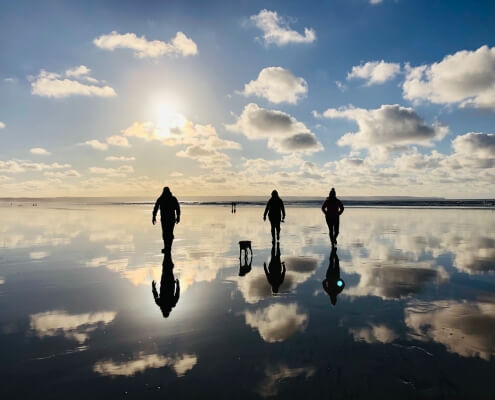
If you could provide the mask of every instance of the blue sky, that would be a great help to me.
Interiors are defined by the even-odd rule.
[[[495,197],[495,138],[493,131],[495,108],[495,3],[488,1],[460,2],[454,1],[384,0],[375,4],[367,0],[318,2],[259,1],[182,1],[20,2],[3,2],[0,6],[0,182],[1,196],[122,195],[150,195],[169,184],[178,195],[248,195],[269,193],[274,186],[286,195],[325,195],[333,185],[341,195],[409,195],[459,197]]]

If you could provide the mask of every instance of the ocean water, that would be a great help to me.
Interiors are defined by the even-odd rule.
[[[196,398],[229,399],[286,398],[379,399],[494,399],[495,363],[495,212],[491,209],[347,208],[342,217],[337,251],[332,255],[327,228],[319,207],[288,205],[279,248],[272,246],[268,222],[262,220],[263,207],[241,204],[234,215],[229,207],[184,205],[181,223],[176,228],[171,258],[163,260],[160,226],[152,226],[150,205],[53,205],[0,207],[0,395],[6,399],[99,399]],[[239,240],[252,240],[253,257],[250,266],[239,260]],[[152,290],[153,280],[162,299],[162,309],[156,304]],[[325,278],[335,290],[333,301],[323,288]],[[344,288],[338,295],[334,285],[340,280]]]

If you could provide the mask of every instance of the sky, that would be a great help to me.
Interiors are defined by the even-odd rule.
[[[0,6],[0,197],[103,196],[154,196],[168,185],[177,196],[266,195],[276,188],[282,196],[326,196],[332,186],[339,196],[428,196],[454,198],[495,198],[495,5],[494,1],[368,0],[288,1],[106,1],[90,2],[48,1],[3,1]]]

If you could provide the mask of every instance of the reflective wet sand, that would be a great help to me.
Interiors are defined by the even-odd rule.
[[[151,225],[151,208],[142,206],[100,206],[68,208],[0,207],[0,331],[2,388],[5,398],[198,398],[313,398],[493,398],[492,378],[495,373],[495,212],[488,210],[347,208],[342,218],[337,255],[329,269],[330,243],[322,214],[314,208],[287,208],[287,222],[281,226],[280,258],[272,246],[268,221],[263,223],[261,207],[239,207],[234,215],[227,206],[184,206],[182,220],[176,229],[171,262],[164,268],[160,227]],[[254,254],[251,264],[239,258],[238,240],[251,240]],[[334,306],[322,283],[325,279],[336,292]],[[156,305],[152,291],[153,279],[163,307]]]

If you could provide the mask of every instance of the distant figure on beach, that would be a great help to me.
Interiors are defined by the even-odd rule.
[[[231,202],[231,211],[232,213],[236,213],[236,202]]]
[[[285,216],[285,211],[284,204],[282,200],[279,196],[277,191],[273,190],[271,194],[272,197],[268,200],[264,213],[263,218],[266,222],[267,213],[271,226],[272,242],[275,242],[275,230],[277,240],[280,240],[280,223],[284,222]]]
[[[285,262],[281,262],[280,257],[280,245],[278,242],[275,249],[275,244],[273,242],[271,252],[271,258],[267,269],[266,261],[264,264],[264,270],[268,281],[272,288],[272,293],[278,293],[279,289],[285,278],[286,269]]]
[[[322,211],[325,215],[326,220],[329,230],[330,239],[332,244],[332,247],[337,245],[337,238],[339,234],[339,222],[340,216],[344,211],[344,207],[341,201],[336,197],[336,193],[334,187],[330,191],[329,196],[324,202],[321,208]]]
[[[180,294],[180,287],[179,280],[174,278],[173,270],[174,266],[170,250],[165,251],[162,266],[162,272],[160,286],[160,294],[158,294],[156,287],[156,282],[152,280],[152,291],[155,302],[160,308],[161,311],[164,318],[167,318],[170,314],[171,310],[175,307],[179,300]]]
[[[168,243],[170,243],[170,247],[174,236],[174,230],[175,224],[180,222],[180,216],[181,212],[178,200],[170,191],[169,187],[164,187],[161,196],[156,201],[153,211],[152,221],[153,225],[156,223],[156,215],[159,208],[160,214],[162,230],[162,235],[164,243],[164,248],[162,252],[166,252]]]
[[[332,305],[336,305],[338,293],[339,294],[342,292],[345,286],[344,281],[340,277],[340,267],[339,260],[336,247],[332,247],[329,260],[329,265],[326,274],[326,279],[322,283],[323,288],[330,298]]]

